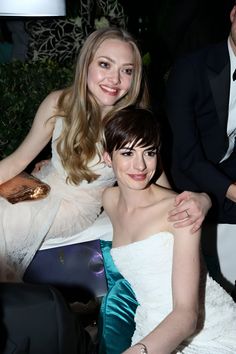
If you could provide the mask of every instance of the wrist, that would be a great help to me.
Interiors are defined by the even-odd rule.
[[[203,192],[200,194],[207,200],[208,206],[207,204],[208,209],[210,209],[212,205],[212,203],[211,199],[207,193]]]
[[[226,196],[227,198],[234,202],[236,202],[236,184],[232,183],[229,187],[227,191]]]
[[[140,354],[148,354],[148,352],[147,348],[145,344],[141,342],[136,343],[134,346],[140,346]]]

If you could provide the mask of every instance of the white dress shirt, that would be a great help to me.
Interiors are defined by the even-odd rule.
[[[233,74],[236,68],[236,57],[231,46],[229,38],[228,39],[228,47],[230,59],[230,94],[229,101],[228,118],[227,129],[227,133],[229,140],[229,146],[227,151],[225,155],[220,162],[222,162],[228,158],[231,154],[234,148],[235,141],[236,135],[236,79],[234,82],[233,79]]]

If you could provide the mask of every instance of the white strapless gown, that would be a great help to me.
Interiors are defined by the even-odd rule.
[[[118,269],[123,276],[131,285],[136,295],[139,305],[135,314],[136,329],[132,339],[133,344],[141,340],[161,322],[172,309],[171,275],[172,269],[173,241],[173,235],[167,232],[162,232],[149,237],[150,238],[127,245],[111,249],[111,254],[115,264]],[[211,278],[207,276],[206,283],[205,300],[201,290],[201,311],[199,321],[198,332],[182,345],[178,349],[175,353],[196,354],[236,354],[236,305],[228,294]],[[201,289],[205,290],[205,280],[201,285]]]
[[[41,171],[35,175],[50,185],[51,189],[49,196],[45,199],[36,201],[22,202],[12,205],[4,199],[0,197],[0,281],[11,281],[20,280],[26,268],[32,259],[35,253],[40,247],[45,240],[60,239],[70,240],[71,236],[84,230],[93,224],[101,210],[101,198],[104,188],[114,185],[115,179],[113,170],[107,167],[104,162],[100,161],[98,155],[90,164],[91,169],[96,173],[100,175],[98,179],[91,183],[84,181],[78,186],[65,183],[67,175],[62,165],[56,149],[56,140],[60,136],[62,127],[62,118],[57,118],[52,139],[52,158],[49,164],[43,167]]]

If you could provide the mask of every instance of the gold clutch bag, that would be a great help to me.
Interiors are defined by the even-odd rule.
[[[25,172],[22,172],[8,181],[0,185],[0,196],[6,199],[13,204],[24,201],[43,199],[48,195],[50,190],[50,186],[37,178]]]

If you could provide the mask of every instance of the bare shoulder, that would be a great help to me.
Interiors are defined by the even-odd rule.
[[[165,187],[163,187],[159,185],[154,185],[153,188],[154,192],[156,196],[157,201],[165,208],[173,207],[177,193],[172,190]]]
[[[177,193],[172,190],[168,189],[169,188],[162,187],[159,185],[155,185],[153,186],[154,198],[154,202],[152,206],[151,205],[151,209],[155,215],[158,215],[158,224],[163,231],[168,231],[172,233],[173,233],[173,229],[172,225],[168,219],[169,215],[169,211],[173,209],[175,204],[175,200]]]
[[[44,99],[37,110],[34,122],[35,125],[40,124],[44,124],[53,128],[53,127],[55,123],[55,118],[57,114],[58,109],[57,106],[58,100],[62,92],[63,91],[57,90],[59,91],[54,91],[48,94]]]
[[[159,214],[162,218],[163,222],[162,228],[163,227],[165,231],[168,231],[174,235],[174,240],[178,242],[185,242],[186,244],[194,242],[194,243],[198,244],[200,240],[200,237],[201,231],[195,232],[193,235],[191,231],[192,229],[192,225],[187,226],[179,228],[174,227],[174,222],[170,222],[168,219],[169,211],[172,210],[175,204],[175,199],[178,194],[175,192],[169,189],[163,188],[157,185],[158,189],[158,193],[160,198],[160,205],[159,210]]]
[[[58,91],[53,91],[47,95],[42,103],[44,103],[51,106],[55,111],[57,108],[57,106],[58,100],[63,91],[64,90],[56,90]]]

